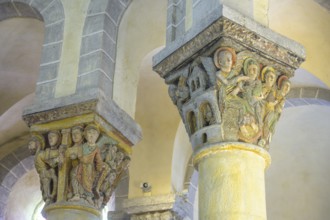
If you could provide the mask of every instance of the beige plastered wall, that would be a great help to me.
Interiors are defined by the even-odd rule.
[[[330,86],[330,72],[328,66],[330,54],[330,42],[329,38],[330,34],[330,12],[314,1],[308,0],[287,0],[283,1],[273,0],[269,0],[269,27],[273,30],[300,43],[306,48],[306,60],[301,67],[313,74],[329,86]]]

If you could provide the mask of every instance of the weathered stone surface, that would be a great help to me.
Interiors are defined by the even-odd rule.
[[[44,83],[40,84],[37,84],[36,90],[35,93],[38,98],[38,102],[42,102],[53,98],[55,93],[56,81],[52,81]]]
[[[8,155],[1,159],[0,163],[9,170],[10,170],[18,164],[19,162],[16,157],[12,154],[8,154]]]
[[[101,31],[104,29],[104,23],[107,16],[105,13],[101,13],[103,14],[95,14],[97,15],[92,14],[87,16],[85,22],[83,33],[83,35],[88,35],[96,32]]]
[[[2,184],[5,187],[11,189],[15,183],[16,183],[18,179],[13,174],[9,172],[10,173],[7,173],[6,177],[3,179]]]
[[[121,1],[115,0],[109,0],[108,6],[106,10],[107,12],[110,16],[115,22],[117,24],[119,24],[119,22],[125,9],[125,7],[124,5],[119,2]]]
[[[109,1],[107,0],[91,0],[89,5],[88,12],[89,16],[91,14],[95,14],[99,13],[104,12],[106,7],[107,7]]]
[[[97,70],[95,69],[99,69],[103,70],[103,72],[111,74],[113,74],[114,67],[114,63],[101,49],[90,54],[82,56],[80,59],[79,68],[79,74],[86,73],[87,73]]]
[[[18,2],[14,1],[16,2],[13,2],[13,3],[15,6],[17,10],[18,10],[22,17],[39,18],[37,14],[34,11],[30,5],[29,7],[29,5]]]
[[[16,165],[11,171],[18,179],[24,175],[27,171],[26,170],[23,166],[23,165],[19,163],[19,164]]]
[[[47,7],[54,1],[51,0],[33,0],[31,4],[31,6],[35,8],[40,12],[42,11]]]
[[[9,191],[5,188],[2,186],[0,186],[0,201],[3,202],[7,201],[9,195]]]

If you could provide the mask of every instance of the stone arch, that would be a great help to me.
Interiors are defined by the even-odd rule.
[[[39,75],[37,84],[36,93],[39,97],[38,100],[45,100],[53,96],[58,71],[62,48],[64,25],[64,10],[60,0],[13,0],[15,1],[5,0],[0,6],[1,15],[0,16],[0,21],[6,19],[16,17],[26,17],[35,18],[44,21],[45,31]]]
[[[130,0],[92,0],[89,5],[83,30],[79,64],[78,77],[77,90],[86,89],[86,87],[95,88],[95,85],[86,85],[86,82],[93,82],[98,84],[98,86],[106,97],[112,98],[113,94],[113,86],[115,65],[117,45],[118,28],[122,17],[125,11],[131,2]],[[87,80],[93,78],[99,79],[97,80]]]
[[[13,152],[7,155],[0,160],[0,219],[4,218],[4,212],[7,201],[12,188],[18,180],[21,177],[29,171],[34,169],[34,161],[33,156],[30,156],[30,153],[26,145],[23,145]]]

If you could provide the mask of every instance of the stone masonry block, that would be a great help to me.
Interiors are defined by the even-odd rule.
[[[28,17],[35,18],[39,19],[38,15],[35,13],[31,6],[27,5],[26,3],[14,2],[13,3],[19,12],[23,17]]]
[[[40,72],[38,80],[38,82],[41,82],[54,79],[56,78],[58,73],[59,63],[53,63],[45,66],[41,66],[40,68]]]
[[[18,17],[18,15],[12,3],[4,3],[0,4],[0,21],[8,18],[14,17]]]
[[[55,0],[52,4],[43,11],[41,11],[41,13],[44,19],[46,25],[51,24],[57,21],[64,19],[64,12],[62,4],[60,0]]]
[[[44,8],[48,7],[49,5],[53,0],[33,0],[31,4],[31,6],[35,8],[40,12],[44,10]]]
[[[131,0],[120,0],[126,7],[133,1]]]
[[[327,100],[325,101],[330,101],[330,90],[321,88],[319,89],[318,98],[320,99]]]
[[[89,6],[88,10],[88,14],[94,14],[104,12],[108,4],[108,0],[91,0]]]
[[[52,24],[46,27],[45,30],[44,44],[52,43],[53,42],[57,42],[63,40],[64,24],[64,20],[61,22]]]
[[[107,17],[105,13],[101,14],[100,14],[88,16],[87,15],[84,26],[83,35],[88,35],[98,31],[103,30],[104,27],[105,17]]]
[[[17,178],[19,178],[23,176],[27,171],[26,170],[23,166],[23,165],[19,163],[20,164],[18,164],[11,170]]]
[[[100,71],[96,70],[96,71],[78,77],[77,90],[79,93],[79,90],[87,90],[91,88],[98,88],[99,86],[99,84],[100,78],[103,73]]]
[[[51,81],[53,82],[42,83],[44,84],[38,84],[36,88],[36,92],[37,100],[40,102],[53,98],[55,93],[56,81]]]
[[[109,2],[107,10],[106,10],[110,16],[116,23],[117,24],[119,24],[119,22],[123,13],[125,9],[125,7],[117,0],[109,0]]]
[[[9,195],[9,191],[5,188],[2,186],[0,186],[0,201],[3,202],[7,201]]]
[[[111,40],[108,35],[104,35],[103,38],[102,47],[105,51],[112,59],[113,60],[115,60],[116,56],[116,43]]]
[[[27,145],[23,145],[25,146],[20,147],[13,152],[15,153],[13,153],[15,156],[16,157],[21,161],[30,156],[31,156],[31,154],[29,150],[28,149]]]
[[[41,64],[43,64],[59,60],[60,58],[61,53],[62,49],[62,42],[58,42],[60,43],[53,44],[46,46],[43,47],[41,62]]]
[[[109,36],[115,41],[117,40],[118,31],[118,27],[107,15],[105,18],[104,29]]]
[[[7,188],[11,189],[17,181],[18,180],[12,173],[8,173],[2,182],[2,185]]]
[[[1,164],[9,170],[10,170],[19,163],[19,162],[13,154],[9,154],[7,155],[3,158],[1,159],[0,164]]]
[[[99,32],[97,33],[83,37],[82,42],[81,51],[81,55],[87,54],[88,53],[102,48],[102,44],[103,40],[104,32]]]
[[[35,157],[31,156],[27,158],[22,161],[21,162],[24,167],[28,170],[31,170],[35,168],[34,163],[34,158]]]
[[[304,87],[306,88],[302,88],[301,93],[301,98],[315,98],[317,94],[318,89],[316,88]]]
[[[91,72],[97,69],[101,69],[102,70],[111,77],[113,77],[114,65],[113,61],[112,61],[105,55],[103,51],[96,51],[96,52],[82,57],[80,58],[79,69],[79,73],[84,73]]]
[[[9,171],[9,170],[4,167],[0,165],[0,183],[1,183]]]
[[[287,96],[287,99],[294,98],[300,98],[300,96],[301,88],[292,88]]]

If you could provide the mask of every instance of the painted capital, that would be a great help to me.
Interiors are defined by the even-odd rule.
[[[258,25],[254,24],[255,31],[223,16],[194,37],[178,47],[174,42],[154,57],[154,68],[169,86],[169,95],[178,109],[195,152],[208,145],[224,142],[242,142],[257,145],[267,150],[284,106],[285,100],[291,85],[290,78],[303,60],[303,55],[291,50],[281,42],[277,43],[267,38],[271,30],[256,32]],[[177,48],[173,52],[173,47]],[[172,50],[170,54],[167,50]]]
[[[101,209],[106,206],[122,175],[128,167],[130,160],[131,148],[140,138],[141,133],[137,124],[112,102],[102,102],[102,100],[94,100],[87,102],[74,104],[26,114],[22,116],[30,127],[31,137],[28,146],[34,156],[35,167],[39,175],[42,195],[45,204],[43,215],[48,219],[56,219],[60,216],[66,216],[66,219],[101,219]]]
[[[34,132],[29,143],[30,152],[35,155],[35,166],[40,178],[42,195],[46,207],[54,204],[65,203],[73,205],[82,205],[100,210],[106,205],[120,178],[123,172],[127,169],[130,159],[127,152],[119,147],[117,142],[110,137],[93,122],[88,124],[82,124],[59,130],[51,130],[47,132]]]

